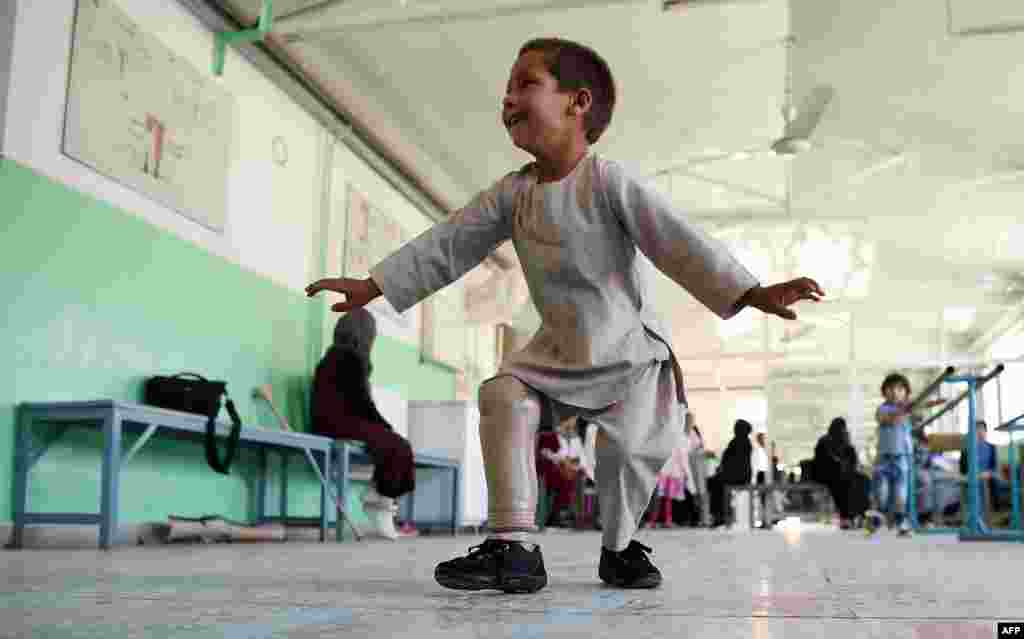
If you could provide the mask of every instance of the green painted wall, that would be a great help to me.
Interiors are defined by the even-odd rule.
[[[0,351],[6,356],[0,379],[0,521],[10,521],[15,409],[18,402],[113,398],[141,402],[142,383],[148,376],[190,370],[226,382],[245,424],[277,427],[268,409],[250,396],[253,386],[272,382],[276,402],[296,429],[306,430],[305,405],[309,379],[319,353],[324,305],[219,258],[132,215],[59,184],[9,160],[0,160],[0,294],[6,312],[0,330]],[[168,514],[195,515],[218,513],[245,520],[252,512],[255,455],[239,458],[228,477],[208,469],[201,444],[155,438],[124,468],[121,490],[122,522],[162,521]],[[98,512],[100,438],[95,430],[70,431],[34,468],[30,477],[29,510]],[[450,370],[421,363],[417,349],[382,337],[374,353],[374,384],[394,388],[410,399],[453,399],[456,380]],[[290,515],[313,516],[317,509],[320,488],[301,455],[289,459]]]

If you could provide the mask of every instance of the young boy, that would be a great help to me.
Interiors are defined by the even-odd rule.
[[[654,314],[637,259],[637,250],[719,316],[727,319],[748,305],[791,320],[797,315],[787,306],[824,295],[817,283],[804,277],[765,288],[720,245],[687,223],[661,195],[589,149],[608,127],[615,103],[615,84],[606,62],[590,48],[560,39],[537,39],[524,44],[512,68],[500,116],[514,144],[534,157],[535,161],[503,178],[445,221],[437,224],[373,267],[368,280],[322,279],[308,286],[308,296],[327,289],[345,294],[348,299],[331,307],[340,312],[364,305],[382,294],[400,313],[462,276],[504,241],[512,239],[542,325],[524,349],[505,358],[496,376],[482,383],[479,392],[481,442],[489,493],[489,537],[467,555],[438,565],[434,577],[444,587],[473,590],[495,589],[507,592],[534,592],[548,583],[539,545],[528,543],[533,531],[537,488],[534,439],[541,421],[551,425],[577,414],[598,427],[596,475],[603,529],[599,576],[607,583],[626,588],[655,588],[662,575],[646,556],[652,550],[632,539],[655,487],[657,473],[668,458],[681,433],[685,406],[681,372],[669,345],[670,334]]]

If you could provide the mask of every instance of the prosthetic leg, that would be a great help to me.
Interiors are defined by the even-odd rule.
[[[485,465],[489,501],[488,526],[491,534],[481,545],[471,548],[469,555],[440,563],[435,570],[435,579],[441,586],[463,590],[497,589],[507,593],[536,591],[547,585],[547,575],[539,546],[524,543],[527,535],[535,530],[535,514],[538,484],[535,463],[535,438],[540,422],[541,404],[538,395],[512,376],[501,376],[485,382],[479,392],[481,446]]]

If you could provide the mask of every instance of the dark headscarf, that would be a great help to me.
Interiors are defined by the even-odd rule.
[[[751,458],[753,448],[749,436],[753,429],[751,424],[743,419],[737,419],[734,425],[734,437],[728,444],[723,454],[718,473],[726,483],[741,484],[749,483],[752,477]]]
[[[372,370],[370,355],[376,336],[376,320],[365,308],[355,308],[339,318],[334,329],[333,347],[349,355],[354,355],[362,364],[367,377]]]
[[[826,483],[840,477],[846,476],[856,468],[857,463],[856,452],[851,442],[846,420],[842,417],[836,417],[831,421],[827,433],[820,438],[815,448],[813,467],[813,471],[816,480]]]
[[[834,441],[836,446],[846,445],[850,443],[850,437],[845,419],[841,417],[837,417],[832,420],[828,429],[828,435],[830,439]]]

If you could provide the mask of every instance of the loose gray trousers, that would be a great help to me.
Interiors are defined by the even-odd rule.
[[[596,410],[567,405],[547,397],[511,375],[504,374],[483,382],[479,391],[480,433],[489,497],[489,527],[494,532],[534,531],[538,481],[535,463],[537,433],[543,416],[557,423],[574,416],[582,416],[598,427],[595,476],[603,529],[602,545],[609,550],[622,551],[634,536],[656,486],[657,474],[669,459],[674,443],[666,439],[666,432],[681,438],[686,407],[678,401],[672,362],[652,361],[626,396],[612,405]]]

